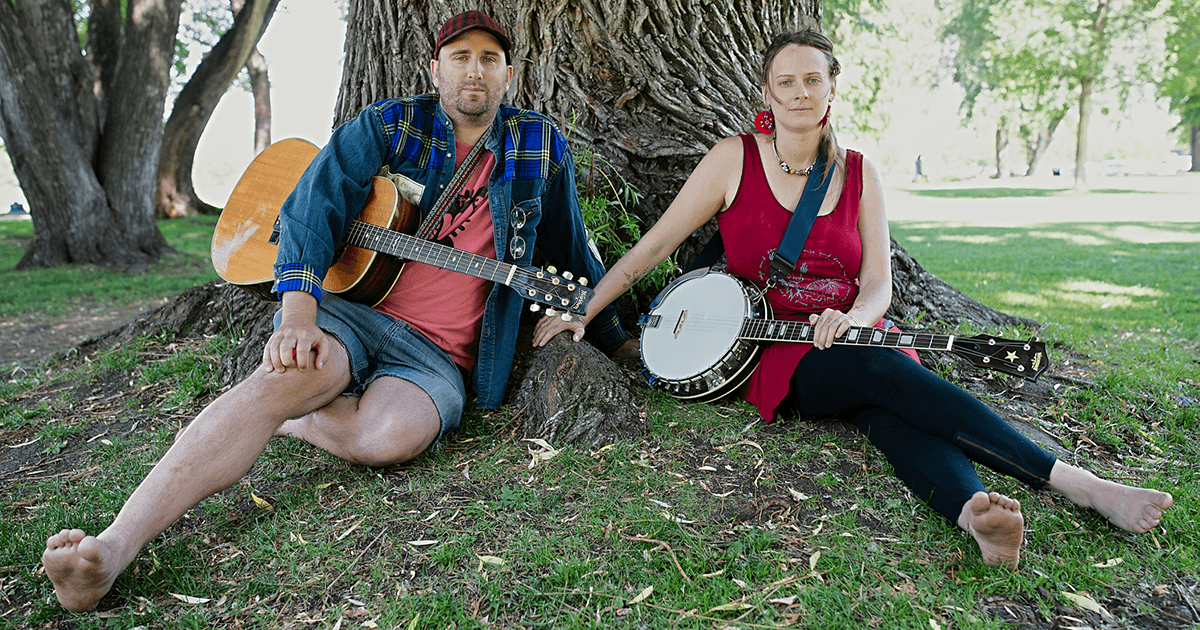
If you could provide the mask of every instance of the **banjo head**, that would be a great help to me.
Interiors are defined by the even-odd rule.
[[[752,314],[752,305],[743,284],[733,277],[722,273],[708,273],[667,287],[655,301],[641,334],[640,349],[644,364],[656,377],[669,381],[680,381],[693,378],[716,366],[739,341],[739,334],[746,318]]]

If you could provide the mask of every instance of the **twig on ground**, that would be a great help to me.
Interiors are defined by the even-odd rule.
[[[672,548],[665,542],[654,539],[627,536],[622,534],[620,538],[624,540],[639,542],[644,542],[658,545],[658,547],[667,551],[680,574],[688,583],[694,585],[693,581],[683,570]]]

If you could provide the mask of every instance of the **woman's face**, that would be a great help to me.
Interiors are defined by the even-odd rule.
[[[830,77],[828,60],[823,52],[813,47],[794,44],[782,48],[772,62],[767,84],[763,88],[764,103],[772,109],[777,125],[784,124],[788,126],[800,127],[819,124],[826,112],[836,88],[836,81]]]

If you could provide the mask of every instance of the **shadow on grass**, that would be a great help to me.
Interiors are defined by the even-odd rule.
[[[960,199],[975,198],[983,199],[996,198],[1053,197],[1073,192],[1070,188],[1058,188],[1050,189],[1026,187],[1017,188],[997,187],[989,188],[935,189],[909,189],[909,193],[916,196],[935,198]],[[1090,190],[1088,194],[1158,194],[1158,191],[1148,191],[1125,189],[1106,188]]]

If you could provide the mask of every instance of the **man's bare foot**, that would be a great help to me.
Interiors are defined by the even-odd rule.
[[[1134,533],[1146,533],[1161,523],[1162,513],[1173,505],[1173,497],[1168,493],[1152,489],[1133,487],[1102,479],[1083,469],[1058,461],[1051,470],[1050,486],[1077,505],[1094,509],[1120,529]]]
[[[980,548],[985,564],[995,567],[1017,568],[1023,537],[1023,520],[1019,502],[998,493],[986,493],[981,491],[974,494],[964,505],[958,521],[959,526],[966,530],[974,537]]]
[[[113,570],[106,561],[110,555],[103,542],[79,529],[65,529],[47,539],[47,545],[42,557],[42,562],[47,575],[54,585],[56,597],[65,609],[76,612],[91,610],[111,588],[122,567]]]

